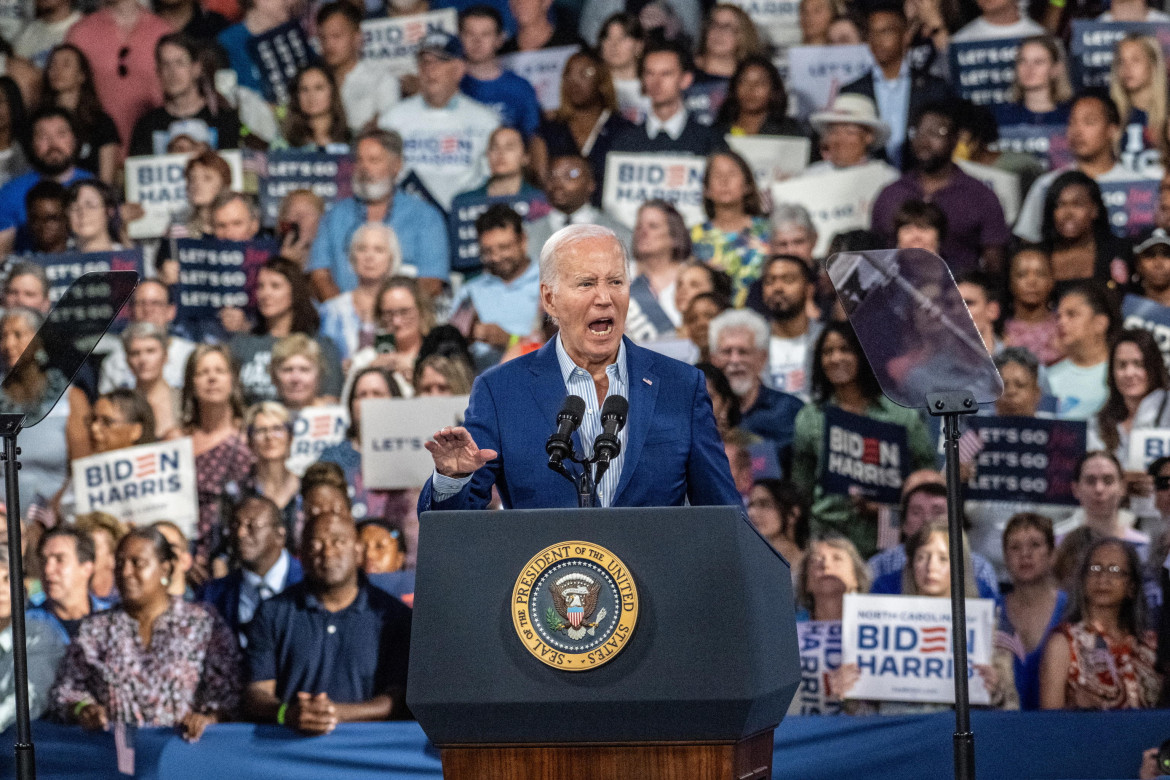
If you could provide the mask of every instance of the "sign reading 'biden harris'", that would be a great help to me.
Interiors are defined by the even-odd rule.
[[[137,446],[77,459],[72,462],[72,477],[78,514],[104,512],[141,527],[160,520],[173,521],[189,538],[194,534],[198,513],[194,455],[190,437]]]
[[[825,412],[823,449],[825,461],[821,484],[826,493],[860,496],[881,504],[896,504],[900,501],[901,488],[909,467],[906,429],[902,426],[852,414],[832,405],[826,405]]]
[[[612,216],[628,228],[633,229],[640,206],[648,200],[661,199],[673,203],[689,226],[705,221],[702,192],[706,158],[690,155],[631,153],[611,153],[607,156],[603,196],[603,208]]]
[[[530,559],[516,580],[511,599],[511,609],[514,629],[527,650],[537,659],[549,666],[566,671],[585,671],[609,662],[627,646],[636,624],[639,606],[638,593],[632,574],[623,562],[607,549],[587,541],[566,541],[546,547]]]

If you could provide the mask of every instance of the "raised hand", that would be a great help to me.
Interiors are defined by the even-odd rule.
[[[493,450],[479,448],[465,427],[445,427],[435,433],[432,441],[428,441],[424,445],[431,454],[435,464],[435,470],[442,475],[455,478],[462,478],[472,473],[496,457],[498,453]]]

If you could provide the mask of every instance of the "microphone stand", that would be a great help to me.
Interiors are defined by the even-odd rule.
[[[562,461],[552,457],[548,461],[549,468],[560,474],[573,485],[577,496],[578,508],[594,508],[597,504],[596,485],[591,467],[596,458],[586,458],[574,451],[567,456],[568,460],[581,466],[580,473],[575,473],[564,465]]]
[[[21,513],[18,478],[20,449],[15,445],[26,416],[20,413],[0,413],[0,436],[3,440],[3,450],[0,459],[4,464],[4,478],[6,493],[11,605],[11,624],[13,639],[14,686],[16,703],[16,732],[15,753],[17,776],[20,780],[36,780],[35,750],[31,733],[31,723],[29,703],[23,565],[21,534]]]

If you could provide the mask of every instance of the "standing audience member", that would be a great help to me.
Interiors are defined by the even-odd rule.
[[[678,281],[687,261],[691,256],[692,243],[683,218],[672,204],[664,200],[651,199],[638,208],[631,251],[635,262],[635,275],[630,285],[630,308],[627,314],[627,333],[633,340],[641,342],[670,335],[682,324],[682,314],[676,307]]]
[[[796,395],[805,401],[808,397],[812,350],[821,332],[822,325],[808,316],[808,304],[814,289],[813,271],[805,261],[793,255],[773,254],[764,262],[761,279],[762,297],[770,330],[766,373],[773,388]]]
[[[959,29],[951,38],[954,43],[994,40],[1017,39],[1044,34],[1044,28],[1031,18],[1022,15],[1020,5],[1012,0],[978,0],[978,5],[981,12],[980,16]]]
[[[569,224],[594,224],[611,229],[624,246],[631,246],[631,231],[604,211],[592,206],[591,201],[597,186],[588,160],[576,154],[567,154],[551,160],[545,182],[550,213],[528,225],[529,253],[534,263],[538,261],[541,250],[552,234]]]
[[[15,55],[28,60],[39,68],[44,68],[52,49],[63,43],[70,28],[82,18],[82,13],[73,7],[72,0],[40,0],[35,6],[36,17],[30,21],[12,42]]]
[[[567,46],[579,46],[583,48],[583,42],[572,30],[571,26],[556,18],[556,14],[549,14],[553,7],[553,0],[509,0],[508,6],[516,23],[516,33],[506,41],[500,51],[501,54],[506,54]]]
[[[322,59],[340,93],[350,131],[355,135],[374,124],[400,100],[400,87],[398,79],[383,63],[362,57],[363,39],[361,24],[363,18],[362,9],[348,2],[328,2],[321,6],[315,18]]]
[[[756,481],[751,490],[747,506],[748,519],[756,529],[784,558],[795,573],[801,568],[807,550],[809,531],[808,505],[802,494],[789,482],[770,478]]]
[[[692,251],[696,258],[728,273],[733,279],[736,301],[740,306],[747,300],[748,290],[761,275],[763,262],[768,252],[770,224],[764,213],[761,197],[751,168],[741,156],[731,151],[714,152],[708,159],[703,183],[703,204],[707,220],[691,229]]]
[[[35,184],[29,190],[25,198],[30,249],[33,253],[54,254],[66,251],[68,242],[68,218],[65,204],[66,194],[65,188],[56,180],[46,179]]]
[[[153,326],[154,334],[162,333],[166,340],[164,347],[165,359],[162,376],[167,386],[178,389],[183,385],[183,374],[187,360],[195,346],[194,342],[170,332],[177,315],[177,307],[169,299],[169,292],[166,286],[156,279],[146,279],[139,283],[128,306],[130,319],[122,338],[114,342],[111,349],[103,360],[99,376],[99,392],[107,392],[117,387],[128,387],[133,385],[137,376],[129,364],[126,333],[132,330],[135,325],[141,324]],[[152,401],[158,400],[147,394]]]
[[[399,272],[402,262],[402,251],[394,230],[385,224],[376,222],[363,225],[353,234],[349,249],[350,262],[357,280],[357,287],[324,302],[318,307],[321,317],[320,334],[333,342],[344,366],[361,349],[373,346],[376,325],[374,311],[377,292],[385,280]]]
[[[118,251],[125,248],[122,226],[115,193],[110,187],[99,180],[79,180],[70,185],[67,190],[67,205],[71,238],[74,250],[81,253]]]
[[[1057,334],[1061,350],[1067,357],[1049,368],[1048,375],[1050,385],[1058,400],[1057,416],[1062,419],[1088,420],[1098,412],[1107,399],[1107,384],[1109,349],[1109,341],[1116,327],[1115,310],[1104,289],[1095,282],[1087,281],[1071,285],[1060,297],[1057,309]]]
[[[1045,366],[1054,363],[1063,357],[1058,338],[1058,318],[1052,300],[1055,283],[1050,256],[1038,246],[1024,245],[1013,252],[1008,265],[1008,287],[1011,310],[1003,325],[1004,343],[1010,347],[1022,347],[1031,351]]]
[[[10,77],[0,75],[0,186],[28,171],[28,163],[23,144],[23,135],[27,120],[24,103],[17,85]]]
[[[1010,94],[1010,102],[993,105],[992,110],[1000,128],[1016,125],[1066,125],[1069,120],[1072,91],[1064,49],[1058,40],[1048,35],[1039,35],[1023,39],[1017,51],[1014,80]]]
[[[175,565],[174,574],[170,579],[170,583],[167,589],[169,595],[191,602],[195,601],[195,592],[188,583],[188,577],[193,564],[193,557],[190,551],[190,543],[184,532],[173,522],[166,520],[159,520],[149,526],[155,529],[165,538],[175,557]]]
[[[726,98],[720,106],[713,123],[719,134],[740,136],[773,135],[804,137],[805,132],[799,121],[787,115],[789,98],[783,81],[776,67],[766,55],[758,53],[743,57],[730,79]],[[812,0],[819,3],[825,0]]]
[[[1160,45],[1155,38],[1132,33],[1119,41],[1115,49],[1110,78],[1110,95],[1118,109],[1123,125],[1120,162],[1123,166],[1138,176],[1161,175],[1161,148],[1165,146],[1166,126],[1168,115],[1168,102],[1166,62]]]
[[[1166,390],[1170,382],[1162,356],[1151,332],[1143,329],[1124,329],[1111,341],[1107,379],[1108,397],[1096,415],[1088,421],[1087,450],[1106,450],[1112,452],[1123,463],[1128,461],[1130,433],[1136,428],[1139,406],[1151,392]],[[1147,475],[1142,472],[1127,472],[1126,479],[1131,493],[1150,496],[1152,486]]]
[[[299,414],[303,408],[336,403],[337,395],[323,395],[321,389],[322,377],[326,369],[323,351],[319,343],[302,333],[294,333],[277,340],[272,347],[269,371],[277,401],[282,404],[293,414]]]
[[[127,362],[134,381],[134,391],[151,407],[156,438],[161,441],[179,436],[182,413],[181,388],[172,387],[166,382],[164,374],[167,361],[168,339],[166,333],[151,323],[132,323],[123,332],[122,341]]]
[[[75,524],[77,528],[90,536],[94,546],[94,572],[90,582],[90,591],[95,597],[111,603],[117,602],[118,597],[115,581],[115,550],[120,540],[128,530],[125,524],[112,515],[102,512],[92,512],[76,517]]]
[[[842,621],[844,596],[849,593],[868,593],[871,578],[864,562],[851,541],[842,535],[819,535],[812,539],[797,575],[797,601],[800,608],[806,611],[810,621]]]
[[[1108,213],[1098,183],[1081,171],[1067,171],[1052,181],[1046,193],[1041,231],[1041,247],[1051,258],[1054,277],[1057,282],[1094,279],[1114,285],[1124,285],[1129,281],[1132,256],[1129,242],[1115,237],[1110,228]]]
[[[408,397],[413,394],[410,379],[425,338],[435,326],[436,317],[433,303],[417,280],[397,275],[385,281],[380,288],[376,299],[374,312],[377,324],[374,346],[358,351],[350,365],[350,376],[369,366],[381,367],[392,374],[401,394]]]
[[[736,71],[740,62],[749,56],[766,53],[755,25],[746,12],[739,6],[729,3],[716,3],[708,12],[699,36],[695,58],[697,82],[701,84],[712,82],[726,84]]]
[[[263,80],[257,63],[251,54],[250,45],[258,37],[288,22],[292,17],[292,2],[288,0],[241,0],[240,7],[243,11],[243,19],[220,32],[215,40],[227,55],[231,70],[235,72],[238,86],[259,94],[264,93]]]
[[[518,197],[529,201],[528,219],[533,219],[539,215],[540,201],[544,200],[543,191],[529,182],[531,159],[524,137],[519,130],[511,127],[501,126],[495,129],[489,138],[486,155],[490,177],[483,186],[461,193],[452,200],[451,214],[459,214],[461,209],[469,207],[478,208],[482,199]]]
[[[52,305],[49,299],[49,283],[45,269],[34,261],[21,261],[13,264],[9,270],[3,286],[3,306],[10,309],[21,307],[31,309],[43,315],[47,315]]]
[[[283,145],[295,150],[331,153],[347,153],[349,149],[350,132],[340,93],[330,71],[322,65],[309,65],[298,72],[289,85],[290,98],[279,141],[273,143],[273,149]]]
[[[517,128],[526,140],[534,134],[541,119],[541,109],[534,89],[530,83],[513,72],[502,67],[497,55],[505,40],[502,13],[488,5],[472,5],[459,13],[459,36],[466,62],[466,71],[459,84],[462,93],[494,110],[499,116],[503,126]]]
[[[872,163],[872,152],[883,150],[889,135],[889,127],[879,118],[873,101],[864,95],[846,93],[838,95],[830,105],[810,116],[810,122],[819,137],[821,154],[824,159],[806,168],[805,174],[810,175],[851,168]],[[898,171],[887,163],[878,163],[888,175],[887,184],[898,178]]]
[[[73,113],[76,129],[81,140],[77,165],[109,184],[114,184],[116,170],[121,158],[121,137],[113,119],[105,111],[99,101],[89,61],[79,48],[72,44],[62,44],[53,48],[48,57],[45,68],[45,81],[41,104],[42,108],[61,107]]]

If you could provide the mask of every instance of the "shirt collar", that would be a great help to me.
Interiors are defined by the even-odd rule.
[[[368,608],[368,593],[369,583],[364,573],[358,570],[358,592],[353,602],[348,606],[338,612],[363,611]],[[326,609],[316,595],[310,590],[311,586],[306,582],[303,591],[303,606],[309,611],[318,611],[334,613]]]
[[[244,582],[254,589],[259,590],[262,584],[267,586],[274,596],[281,591],[289,569],[290,557],[287,550],[282,549],[277,560],[263,576],[246,569],[243,570]]]
[[[909,78],[910,73],[909,58],[904,58],[899,70],[898,76],[893,79],[886,79],[883,71],[879,65],[873,65],[872,73],[876,84],[883,83],[892,84]]]
[[[549,218],[555,231],[569,224],[595,224],[600,215],[594,207],[590,204],[586,203],[570,215],[556,209],[552,209],[549,213]]]
[[[685,128],[688,118],[688,113],[684,107],[680,107],[678,111],[665,121],[659,119],[653,111],[648,112],[646,122],[646,131],[649,138],[653,139],[661,132],[665,132],[670,139],[677,141]]]
[[[563,381],[567,386],[573,373],[576,369],[587,374],[584,369],[576,365],[563,346],[561,336],[558,332],[555,345],[558,361]],[[627,359],[624,338],[619,343],[619,351],[615,362],[607,367],[607,374],[614,370],[620,382],[626,385],[627,379]]]

